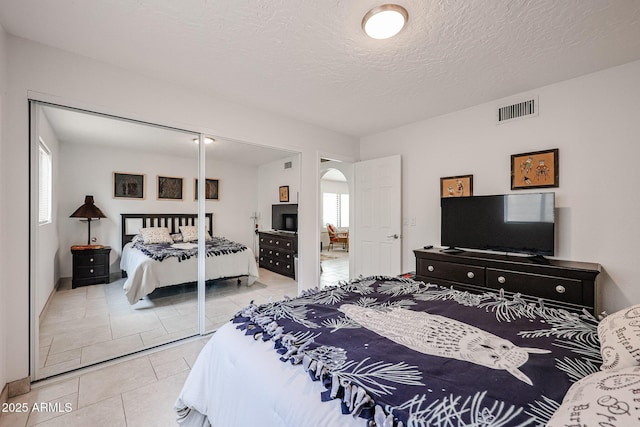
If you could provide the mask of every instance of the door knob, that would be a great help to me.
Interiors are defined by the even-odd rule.
[[[398,239],[399,237],[399,235],[398,234],[394,234],[392,235],[388,235],[387,238],[391,238]]]

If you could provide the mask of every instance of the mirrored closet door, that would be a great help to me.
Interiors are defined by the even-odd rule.
[[[252,301],[260,303],[298,294],[294,275],[285,276],[259,266],[258,231],[271,231],[273,205],[297,202],[300,177],[300,154],[198,133],[31,100],[31,201],[31,255],[32,370],[34,379],[41,379],[196,335],[210,333],[229,320],[233,314]],[[284,185],[290,189],[290,202],[282,202],[279,191]]]
[[[38,152],[37,186],[31,190],[37,193],[38,209],[31,221],[37,223],[32,255],[32,311],[37,328],[34,332],[37,354],[36,379],[44,378],[198,334],[197,262],[172,257],[172,245],[162,244],[177,241],[181,226],[197,226],[198,205],[194,195],[194,182],[198,175],[198,134],[44,103],[32,102],[32,152]],[[161,262],[150,262],[141,251],[143,243],[157,243],[156,252],[145,254]],[[194,248],[188,256],[196,259],[197,245],[192,242],[183,242]],[[180,283],[190,283],[183,286],[167,286]]]

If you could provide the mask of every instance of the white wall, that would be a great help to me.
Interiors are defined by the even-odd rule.
[[[299,203],[300,183],[300,159],[298,154],[263,165],[258,168],[258,209],[259,221],[258,219],[259,230],[272,230],[272,204],[294,204]],[[289,202],[279,202],[279,186],[289,186]],[[291,162],[291,168],[285,169],[283,165],[287,162]]]
[[[97,238],[97,243],[111,246],[111,273],[119,271],[121,248],[121,213],[197,213],[197,202],[194,198],[194,180],[197,174],[197,159],[189,156],[181,157],[151,152],[139,152],[111,147],[62,143],[61,168],[64,172],[59,186],[60,210],[60,242],[59,253],[61,277],[71,277],[72,269],[70,246],[76,244],[85,244],[87,237],[87,224],[68,216],[84,202],[85,195],[93,195],[95,203],[107,217],[98,221],[92,221],[91,236]],[[206,212],[214,212],[214,224],[213,235],[226,237],[252,247],[252,221],[250,217],[256,206],[256,193],[257,167],[249,166],[207,159],[205,167],[207,177],[219,179],[219,201],[206,200]],[[113,199],[112,194],[112,172],[125,172],[145,175],[145,196],[144,200],[126,199]],[[183,200],[157,200],[157,175],[183,178]]]
[[[439,245],[440,239],[439,177],[474,174],[474,195],[510,193],[510,155],[559,147],[560,187],[543,191],[555,191],[558,217],[556,258],[600,263],[604,270],[600,277],[604,290],[604,309],[610,312],[640,301],[640,268],[636,246],[640,231],[640,192],[635,188],[640,179],[640,61],[629,64],[541,88],[532,92],[539,95],[540,116],[499,125],[495,124],[496,102],[488,103],[366,137],[361,140],[361,158],[366,159],[401,153],[403,165],[403,216],[407,223],[415,216],[416,226],[403,226],[403,270],[414,270],[415,260],[412,250],[427,244]]]
[[[1,25],[0,27],[0,165],[4,165],[4,147],[6,143],[6,131],[7,123],[5,111],[6,109],[7,71],[8,55],[6,47],[6,35]],[[8,328],[7,313],[9,303],[6,296],[6,274],[0,274],[0,393],[8,381],[7,364],[8,355],[7,344],[7,332]],[[4,173],[0,172],[0,198],[7,195],[6,183],[8,178]],[[4,209],[0,208],[0,231],[4,230],[5,216]],[[4,259],[5,255],[5,246],[0,243],[0,259]],[[3,264],[2,271],[6,271]]]
[[[51,222],[38,226],[37,240],[38,262],[36,276],[37,287],[35,291],[36,301],[36,311],[39,316],[60,277],[59,262],[60,257],[58,232],[60,225],[60,220],[65,218],[64,212],[61,216],[58,209],[59,198],[55,189],[60,188],[59,180],[60,164],[60,149],[59,142],[46,117],[40,113],[39,118],[39,136],[51,153],[52,167],[52,197],[51,201],[52,215]]]
[[[10,177],[12,181],[11,191],[3,184],[0,199],[13,201],[1,206],[3,241],[12,241],[11,251],[4,250],[0,266],[3,273],[5,301],[12,301],[7,306],[7,318],[11,319],[11,328],[3,327],[7,344],[6,371],[7,381],[23,378],[29,374],[29,287],[29,243],[26,237],[29,232],[29,189],[28,96],[86,109],[225,137],[232,140],[244,141],[301,152],[299,243],[300,265],[299,288],[311,288],[317,285],[319,242],[317,232],[317,214],[319,149],[347,158],[357,158],[357,141],[353,138],[266,112],[249,108],[199,92],[158,80],[153,77],[134,73],[93,60],[8,35],[8,83],[3,121],[5,128],[2,150],[1,176],[3,181]]]

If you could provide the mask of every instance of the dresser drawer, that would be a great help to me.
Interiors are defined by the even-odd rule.
[[[102,253],[89,253],[85,254],[83,253],[77,255],[76,260],[77,266],[82,267],[88,267],[102,265],[106,265],[108,262],[108,254]]]
[[[269,236],[260,236],[260,246],[275,248],[286,250],[294,250],[294,243],[292,239],[287,237]]]
[[[78,279],[93,278],[101,276],[104,276],[109,274],[108,266],[105,263],[100,265],[90,266],[78,266],[76,270],[77,276]]]
[[[487,268],[487,286],[494,289],[503,289],[509,292],[519,292],[526,295],[545,298],[578,304],[583,304],[583,292],[581,280],[516,272]]]
[[[449,281],[465,283],[481,286],[485,284],[485,268],[476,266],[454,263],[444,262],[433,260],[418,258],[416,261],[416,275],[421,276],[442,279]]]

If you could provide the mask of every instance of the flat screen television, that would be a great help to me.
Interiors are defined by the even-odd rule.
[[[272,230],[278,231],[297,232],[298,226],[297,216],[298,214],[298,204],[274,204],[272,207]]]
[[[534,193],[446,198],[441,198],[441,245],[453,248],[488,250],[510,253],[521,253],[539,256],[553,256],[555,245],[555,193]]]

